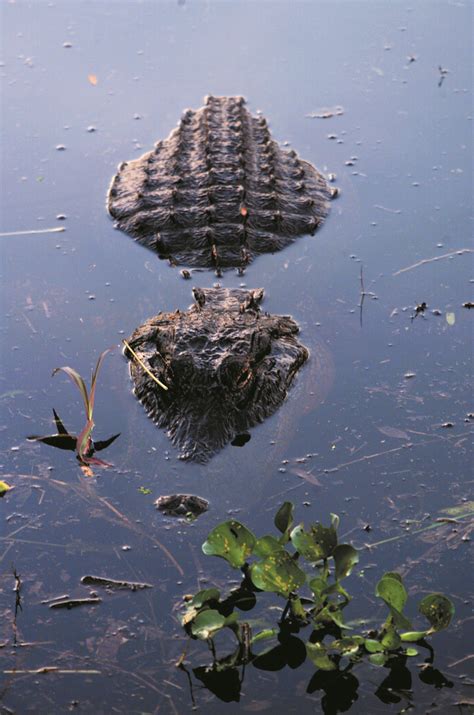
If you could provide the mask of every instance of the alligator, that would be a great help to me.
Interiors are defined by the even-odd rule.
[[[216,288],[209,289],[193,288],[195,303],[185,312],[160,313],[137,328],[126,343],[124,354],[130,361],[130,370],[135,393],[149,415],[159,427],[166,428],[173,444],[181,450],[181,458],[205,463],[226,445],[275,412],[282,403],[298,370],[308,358],[309,352],[297,339],[298,325],[291,317],[269,314],[260,310],[264,289],[249,290]]]
[[[198,267],[214,268],[219,275],[224,267],[237,267],[240,271],[258,254],[278,251],[303,234],[314,234],[328,213],[329,200],[337,194],[337,189],[329,186],[324,176],[308,162],[300,159],[295,151],[282,149],[272,137],[264,116],[252,116],[247,109],[243,97],[208,97],[201,109],[185,111],[177,127],[165,140],[157,142],[153,150],[134,160],[122,162],[109,187],[107,206],[116,227],[172,263]]]

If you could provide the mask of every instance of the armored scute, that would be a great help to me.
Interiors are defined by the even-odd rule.
[[[337,192],[312,165],[298,157],[295,151],[284,150],[272,139],[265,117],[250,115],[242,97],[208,97],[204,107],[185,112],[178,126],[166,140],[157,142],[154,150],[135,160],[122,163],[110,186],[108,197],[108,209],[118,228],[171,262],[196,267],[236,267],[241,269],[258,254],[280,250],[300,235],[314,233],[328,213],[328,200]]]
[[[291,317],[266,314],[260,311],[259,305],[263,297],[263,290],[214,289],[194,289],[195,304],[186,312],[161,313],[138,328],[128,341],[136,356],[127,349],[124,353],[129,360],[136,395],[157,425],[166,429],[173,444],[182,450],[182,458],[204,462],[228,443],[276,411],[285,398],[293,378],[308,357],[308,350],[297,341],[298,326]],[[164,389],[151,377],[150,373],[169,389]]]

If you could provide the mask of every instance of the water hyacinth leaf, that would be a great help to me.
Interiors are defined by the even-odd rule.
[[[387,660],[387,656],[383,653],[375,653],[369,656],[369,662],[374,665],[379,667],[384,666]]]
[[[351,637],[349,636],[336,640],[332,641],[329,645],[330,648],[338,651],[342,654],[349,656],[354,655],[358,652],[361,646],[364,645],[364,641],[365,639],[361,636],[355,636]]]
[[[328,624],[332,622],[340,628],[346,630],[351,630],[344,622],[342,614],[340,610],[337,608],[326,606],[314,616],[314,623],[323,623]]]
[[[343,578],[347,577],[351,572],[353,568],[359,561],[359,556],[357,550],[349,544],[339,544],[334,551],[333,556],[335,563],[335,576],[338,581]]]
[[[202,590],[195,594],[193,598],[190,603],[193,607],[198,609],[210,602],[215,601],[219,601],[220,595],[220,591],[216,588],[211,588]]]
[[[253,550],[253,554],[263,558],[275,551],[284,549],[280,541],[271,535],[267,535],[260,538],[256,540]]]
[[[418,609],[421,614],[425,616],[431,625],[431,630],[436,632],[444,629],[448,627],[454,615],[455,611],[453,603],[445,595],[438,593],[433,593],[423,598],[419,605]]]
[[[401,576],[398,572],[386,572],[384,575],[384,576],[389,577],[396,579],[399,583],[403,584],[403,580]]]
[[[392,572],[388,572],[381,578],[376,587],[375,595],[383,599],[390,609],[392,617],[397,627],[402,628],[410,629],[412,624],[403,616],[402,611],[406,603],[408,595],[399,575]]]
[[[252,553],[256,540],[254,534],[238,521],[231,520],[221,524],[211,531],[202,547],[203,552],[207,555],[214,555],[223,558],[228,561],[233,568],[241,568],[250,554]]]
[[[252,644],[256,643],[262,640],[266,640],[271,638],[276,637],[279,631],[278,629],[265,629],[252,636],[251,641]]]
[[[406,649],[405,654],[410,657],[414,657],[414,656],[418,655],[418,650],[414,648],[411,647]]]
[[[323,593],[327,587],[327,579],[320,577],[315,577],[309,581],[309,586],[314,595],[319,599],[320,599]]]
[[[336,669],[336,664],[329,656],[325,647],[318,643],[314,644],[307,641],[306,646],[307,655],[315,666],[320,669],[326,671],[331,671]]]
[[[281,533],[285,534],[291,527],[293,523],[293,517],[294,505],[290,502],[284,502],[282,506],[278,510],[276,514],[274,519],[274,523],[276,527]]]
[[[220,630],[225,626],[226,618],[216,610],[212,609],[208,609],[198,614],[194,620],[191,629],[192,634],[197,638],[204,640],[211,638]]]
[[[290,534],[290,539],[296,550],[307,560],[311,562],[315,562],[330,557],[337,545],[337,533],[333,527],[325,527],[318,523],[313,523],[310,528],[310,532],[305,532],[303,523],[299,525],[292,530]]]
[[[400,638],[402,642],[416,642],[423,639],[427,635],[427,631],[408,631],[400,634]]]
[[[285,550],[273,552],[261,561],[253,564],[250,568],[250,577],[254,586],[264,591],[275,592],[288,598],[291,592],[299,588],[305,583],[306,577],[303,571],[298,567],[296,563]]]
[[[395,650],[399,648],[401,644],[401,639],[394,627],[389,627],[384,634],[381,640],[381,643],[384,649],[390,651]]]
[[[374,653],[383,652],[384,649],[381,643],[377,640],[373,639],[368,639],[368,638],[364,640],[364,645],[366,649],[369,653]]]

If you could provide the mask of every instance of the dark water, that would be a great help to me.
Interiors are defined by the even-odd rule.
[[[472,496],[472,454],[470,447],[472,313],[461,305],[473,299],[472,261],[467,249],[472,235],[472,6],[467,2],[68,2],[2,2],[2,233],[65,226],[66,232],[1,237],[1,477],[15,488],[1,501],[0,692],[4,712],[181,713],[192,709],[187,677],[173,666],[185,645],[178,619],[181,595],[226,577],[225,563],[206,558],[199,549],[209,530],[232,510],[259,534],[270,530],[276,506],[292,498],[301,518],[327,520],[330,511],[342,516],[342,533],[361,549],[362,576],[349,579],[352,618],[383,618],[371,594],[384,570],[400,570],[413,597],[436,589],[451,595],[457,610],[452,628],[434,638],[435,664],[451,685],[440,688],[421,682],[421,655],[400,675],[389,698],[375,693],[388,671],[365,665],[353,671],[359,682],[335,687],[321,704],[322,691],[306,692],[315,670],[309,664],[273,673],[247,669],[239,703],[226,704],[198,686],[194,697],[201,712],[338,712],[349,708],[356,713],[400,712],[411,705],[415,712],[468,712],[461,703],[473,697],[472,660],[459,661],[469,653],[473,590],[468,524],[444,524],[430,532],[414,533]],[[252,439],[242,450],[230,446],[204,467],[183,463],[132,396],[119,341],[155,312],[188,307],[191,283],[114,229],[105,211],[105,191],[119,161],[138,156],[174,127],[184,107],[199,107],[207,93],[246,95],[251,112],[261,108],[277,140],[286,141],[321,170],[335,173],[341,192],[322,231],[277,254],[258,258],[242,278],[230,272],[222,279],[225,286],[265,287],[267,311],[292,314],[302,327],[302,342],[326,355],[321,375],[308,363],[280,412],[252,432]],[[26,434],[52,432],[51,407],[55,407],[71,431],[82,428],[81,399],[65,376],[49,377],[54,366],[71,365],[87,376],[100,351],[116,344],[101,373],[95,418],[98,439],[121,431],[121,437],[104,455],[116,465],[91,479],[82,475],[72,454],[25,441]],[[153,583],[152,591],[105,595],[99,607],[54,612],[41,602],[58,595],[88,596],[79,578],[87,572]],[[152,506],[157,495],[190,490],[210,500],[211,509],[191,526],[164,518]],[[22,576],[22,609],[17,616],[16,641],[29,644],[14,648],[14,569]],[[186,658],[193,666],[209,662],[205,648],[193,642]],[[309,119],[309,112],[341,104],[344,114],[328,119]],[[193,285],[208,286],[216,280],[209,271],[193,275]],[[361,265],[366,289],[361,326],[359,305]],[[410,321],[414,306],[426,301],[427,313]],[[310,469],[320,487],[299,476]],[[30,673],[48,666],[68,672]],[[368,551],[362,546],[397,537]],[[440,257],[401,273],[421,260]]]

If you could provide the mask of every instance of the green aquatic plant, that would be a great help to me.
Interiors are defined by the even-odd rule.
[[[77,387],[82,397],[86,415],[86,422],[80,434],[76,436],[69,433],[57,413],[53,408],[54,419],[57,430],[57,434],[44,436],[31,435],[27,439],[31,441],[38,441],[62,449],[76,451],[78,461],[82,466],[87,467],[91,465],[110,466],[108,463],[93,456],[94,452],[100,451],[109,446],[120,434],[114,435],[106,440],[93,443],[92,432],[95,425],[93,418],[98,373],[105,357],[111,350],[110,348],[103,351],[99,356],[91,377],[90,389],[88,389],[82,376],[73,368],[69,366],[58,367],[53,370],[52,377],[62,370],[70,378]]]
[[[338,542],[339,516],[331,514],[330,524],[312,523],[306,529],[303,523],[294,525],[294,505],[286,501],[278,510],[274,520],[278,533],[257,538],[247,527],[235,520],[223,522],[211,531],[202,547],[204,554],[221,557],[234,569],[241,569],[243,582],[222,599],[219,589],[209,588],[187,597],[182,624],[189,636],[207,642],[214,656],[213,668],[220,671],[250,662],[257,665],[272,651],[285,661],[285,649],[296,650],[299,659],[309,658],[317,669],[324,671],[337,670],[343,657],[353,664],[366,658],[374,665],[381,666],[419,653],[410,643],[426,644],[426,638],[448,627],[454,614],[453,604],[445,595],[436,593],[425,596],[417,608],[430,625],[422,630],[415,630],[404,612],[408,595],[401,576],[395,572],[386,572],[376,585],[375,594],[388,608],[386,620],[375,630],[358,633],[345,618],[344,611],[352,598],[341,582],[349,576],[359,560],[359,554],[351,544]],[[248,621],[243,621],[237,612],[251,610],[263,592],[274,593],[286,601],[278,621],[274,626],[252,633]],[[235,653],[217,661],[215,655],[215,636],[228,628],[238,641]],[[258,642],[274,638],[279,642],[275,649],[263,653],[254,653],[253,648]],[[312,629],[305,644],[293,635],[305,628]]]

